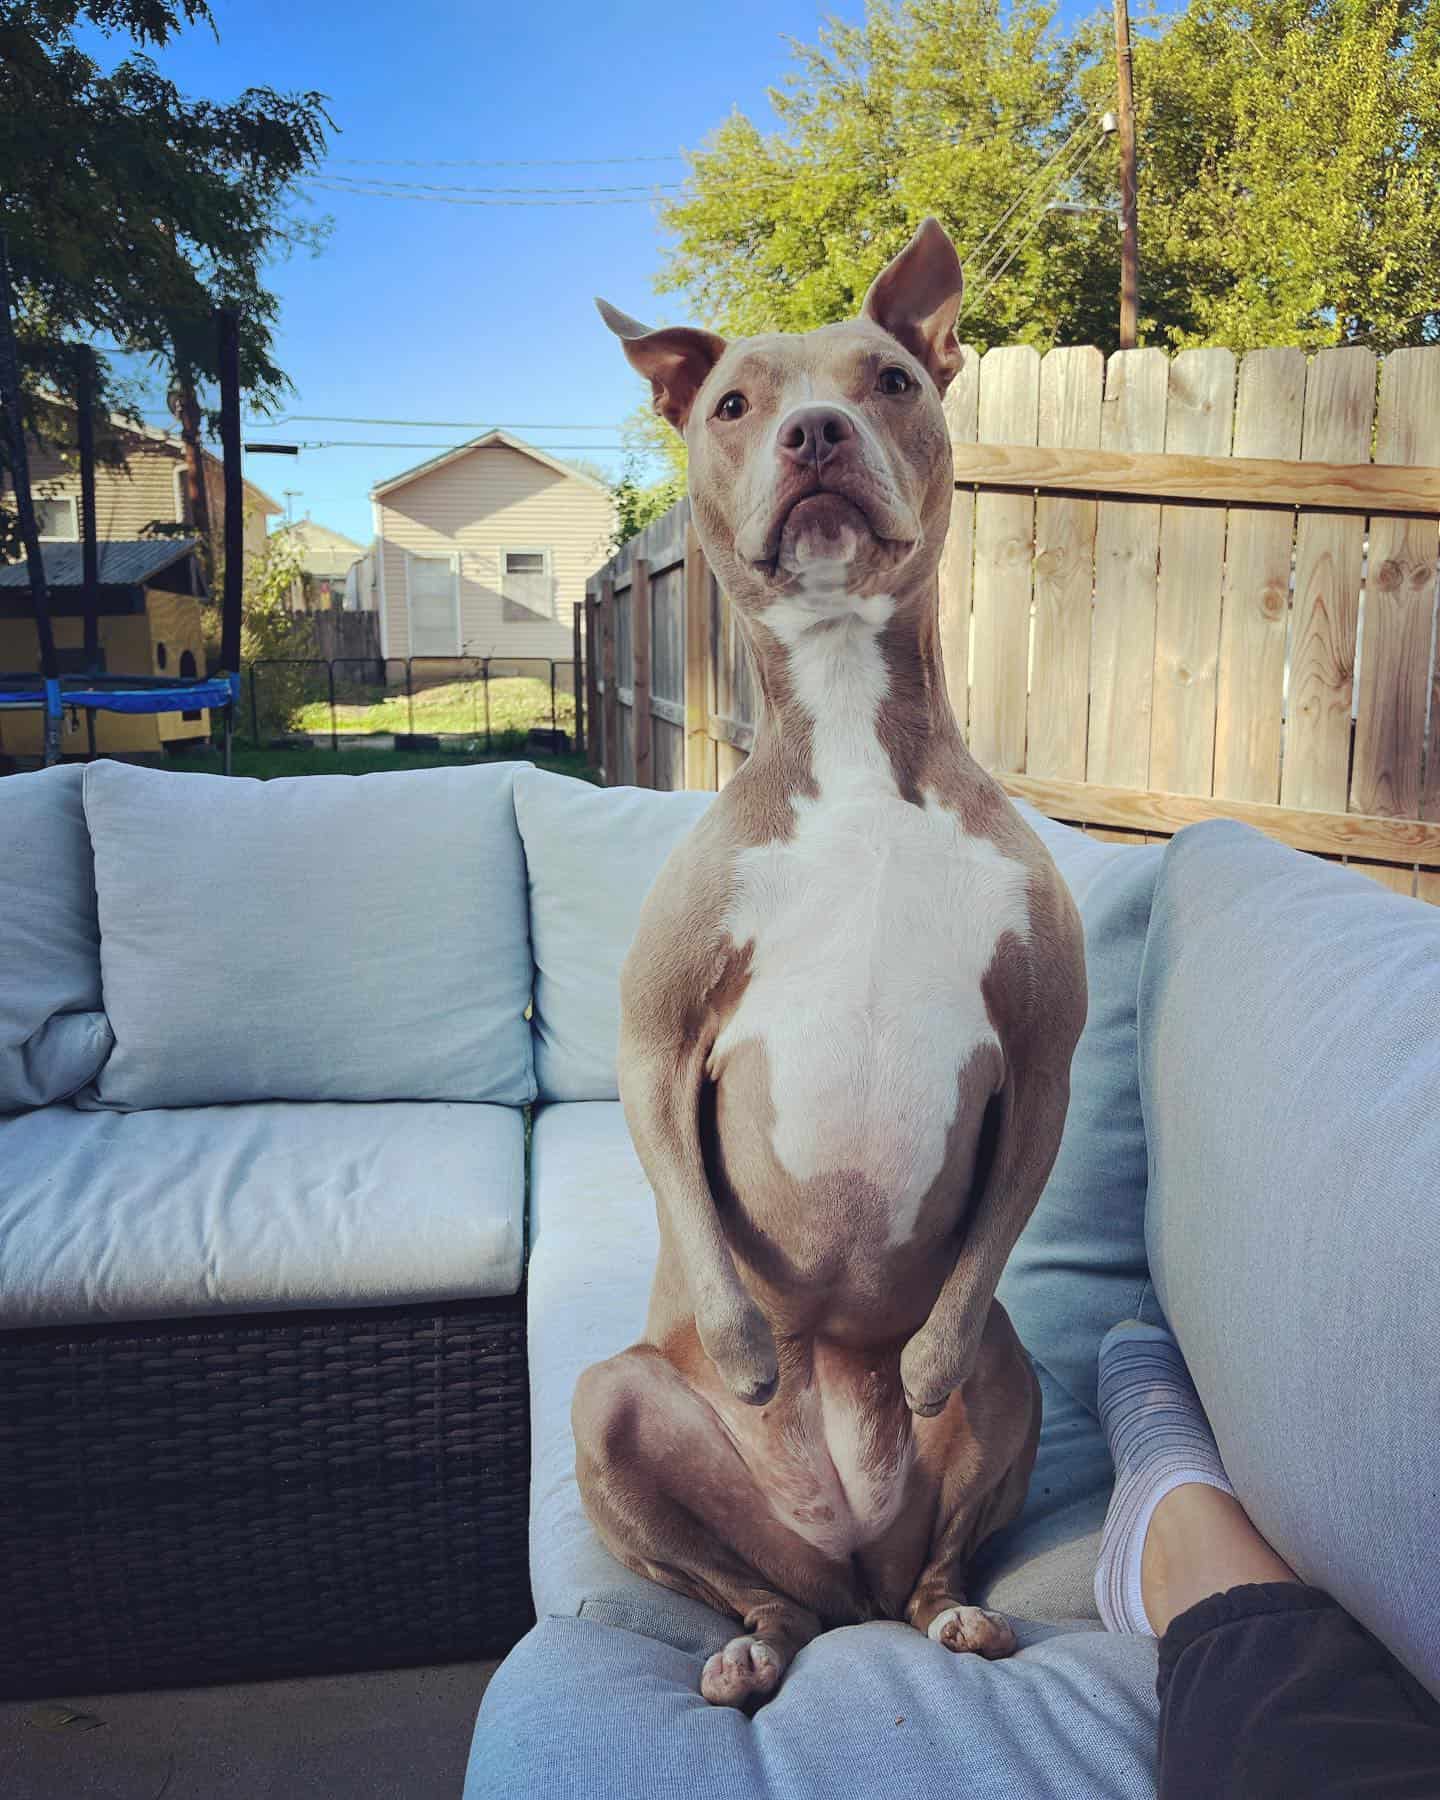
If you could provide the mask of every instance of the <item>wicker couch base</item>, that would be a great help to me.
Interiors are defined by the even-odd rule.
[[[527,1559],[528,1403],[523,1294],[510,1299],[352,1313],[327,1312],[0,1334],[0,1693],[19,1696],[200,1683],[500,1655],[532,1622]]]

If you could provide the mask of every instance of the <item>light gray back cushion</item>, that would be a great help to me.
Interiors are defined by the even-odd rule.
[[[123,1110],[258,1100],[449,1100],[522,1104],[535,1093],[525,1014],[531,983],[523,860],[513,812],[514,764],[388,774],[251,780],[171,773],[99,761],[85,769],[85,809],[94,846],[104,994],[116,1045],[89,1102]]]
[[[1045,1190],[1004,1271],[998,1293],[1026,1347],[1071,1398],[1095,1415],[1099,1341],[1113,1324],[1151,1309],[1145,1235],[1147,1157],[1137,1058],[1137,990],[1162,848],[1103,843],[1041,817],[1023,803],[1019,809],[1050,850],[1079,908],[1084,934],[1088,990],[1088,1017],[1072,1062],[1070,1099],[1061,1146]]]
[[[601,1100],[618,1098],[619,973],[634,935],[643,901],[671,850],[685,836],[715,796],[700,792],[657,792],[634,788],[599,789],[588,783],[526,767],[516,777],[515,806],[528,869],[531,929],[536,967],[534,1006],[535,1064],[540,1097],[552,1100]]]
[[[92,1078],[109,1052],[112,1037],[102,1009],[98,936],[91,850],[81,802],[82,770],[76,765],[0,779],[0,1112],[40,1106],[72,1094]]]
[[[1440,1450],[1440,910],[1388,893],[1364,877],[1283,848],[1241,825],[1216,821],[1183,831],[1164,854],[1139,994],[1142,1090],[1150,1147],[1149,1251],[1160,1299],[1180,1342],[1240,1498],[1263,1534],[1301,1577],[1325,1589],[1440,1694]]]

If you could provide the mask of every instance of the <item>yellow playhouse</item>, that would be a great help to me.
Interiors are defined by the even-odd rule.
[[[66,678],[88,674],[186,682],[205,675],[200,599],[203,588],[194,539],[100,542],[98,612],[99,661],[96,669],[86,670],[81,545],[77,542],[46,542],[42,548],[60,671]],[[22,561],[0,567],[0,681],[10,694],[0,691],[0,753],[38,759],[43,753],[42,705],[16,705],[15,690],[39,684],[40,656],[27,569]],[[211,716],[207,707],[136,713],[105,710],[95,712],[96,749],[103,753],[159,752],[166,744],[209,737]],[[83,756],[89,751],[85,709],[66,706],[61,723],[61,754]],[[32,683],[15,683],[12,677],[32,677]]]

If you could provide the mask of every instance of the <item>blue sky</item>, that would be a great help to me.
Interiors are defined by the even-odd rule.
[[[735,106],[768,123],[765,91],[787,68],[786,36],[812,40],[824,15],[857,16],[858,4],[817,6],[802,0],[737,0],[687,7],[642,0],[613,5],[497,5],[431,0],[382,7],[359,0],[212,0],[220,37],[192,29],[158,58],[186,93],[228,100],[249,84],[326,92],[336,127],[326,168],[333,176],[481,187],[592,188],[679,179],[680,161],[533,167],[385,167],[402,161],[654,158],[694,145]],[[290,259],[272,272],[282,306],[277,355],[297,388],[289,413],[505,424],[533,442],[619,470],[619,426],[641,398],[641,388],[590,305],[597,292],[644,319],[662,316],[652,285],[663,237],[651,203],[540,207],[458,205],[315,191],[313,210],[334,220],[324,252]],[[368,542],[370,485],[474,433],[457,423],[412,430],[324,421],[246,427],[248,438],[367,440],[376,447],[311,449],[297,459],[249,456],[246,473],[281,502],[288,487],[294,509]]]

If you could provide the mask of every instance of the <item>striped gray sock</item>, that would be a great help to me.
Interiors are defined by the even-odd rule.
[[[1101,1548],[1095,1576],[1095,1598],[1106,1629],[1154,1636],[1141,1596],[1141,1557],[1150,1520],[1159,1501],[1177,1486],[1200,1482],[1234,1495],[1202,1407],[1175,1339],[1161,1328],[1129,1321],[1112,1329],[1102,1342],[1099,1358],[1099,1412],[1116,1468],[1116,1481],[1102,1531]]]

